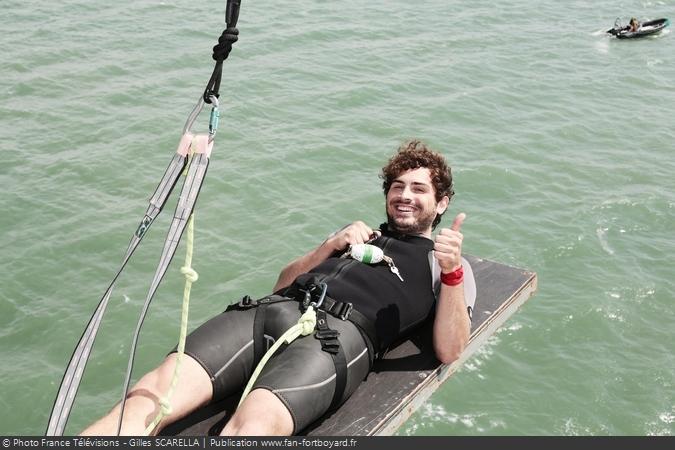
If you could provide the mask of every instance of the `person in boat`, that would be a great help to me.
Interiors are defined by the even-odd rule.
[[[638,20],[634,17],[633,16],[630,20],[629,25],[629,31],[631,32],[635,32],[639,30],[640,24]]]
[[[470,311],[465,302],[463,271],[461,252],[463,237],[460,230],[466,215],[459,213],[449,228],[442,228],[433,239],[432,234],[454,195],[451,171],[444,158],[421,141],[415,140],[403,144],[382,169],[387,221],[376,230],[359,220],[335,232],[317,247],[287,265],[281,272],[271,295],[257,301],[247,297],[199,327],[188,336],[177,385],[170,401],[170,410],[155,431],[207,404],[235,394],[244,387],[269,344],[295,324],[310,302],[318,308],[316,332],[298,338],[281,349],[264,367],[252,389],[223,428],[222,435],[291,435],[299,432],[327,412],[341,405],[355,390],[371,369],[374,357],[427,321],[433,319],[433,347],[438,360],[447,364],[457,359],[468,341],[470,330]],[[140,435],[157,414],[171,382],[176,361],[175,349],[158,367],[142,377],[129,392],[124,410],[121,434]],[[119,403],[105,416],[83,431],[83,435],[116,435],[120,411]],[[359,245],[368,243],[381,249],[385,260],[375,265],[351,254]],[[434,267],[439,268],[440,280],[434,287]]]

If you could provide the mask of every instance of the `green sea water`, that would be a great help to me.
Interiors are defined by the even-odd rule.
[[[458,212],[466,211],[464,252],[538,272],[540,290],[398,432],[403,435],[675,435],[674,355],[675,141],[675,40],[670,30],[644,40],[618,41],[604,34],[616,17],[675,18],[673,1],[544,1],[370,0],[269,2],[243,0],[239,21],[240,39],[225,65],[221,90],[222,112],[215,150],[197,209],[194,266],[201,276],[192,289],[191,329],[243,295],[266,295],[283,264],[319,243],[334,229],[358,219],[377,226],[384,217],[378,169],[403,139],[418,137],[444,153],[452,164],[457,194],[445,224]],[[4,0],[0,13],[0,151],[0,435],[42,434],[68,358],[113,274],[179,139],[185,120],[212,72],[211,49],[224,27],[225,1],[81,1],[41,2]],[[115,288],[66,432],[75,434],[119,399],[133,328],[156,264],[174,204],[168,204]],[[160,289],[143,327],[134,376],[155,366],[178,338],[183,245]]]

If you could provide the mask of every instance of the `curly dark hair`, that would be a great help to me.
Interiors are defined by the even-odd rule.
[[[380,177],[384,180],[382,185],[385,197],[387,195],[394,180],[404,172],[410,170],[420,168],[425,168],[430,169],[431,181],[434,188],[436,201],[440,201],[446,195],[450,201],[454,195],[451,168],[447,164],[444,157],[439,153],[431,149],[423,142],[419,140],[410,140],[402,144],[399,148],[397,152],[382,169]],[[431,225],[433,229],[440,223],[442,214],[438,214]]]

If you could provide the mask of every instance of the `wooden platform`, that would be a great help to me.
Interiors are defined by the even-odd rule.
[[[391,435],[422,405],[443,382],[447,379],[527,300],[533,295],[537,287],[536,273],[465,255],[471,264],[477,284],[477,293],[473,318],[471,339],[461,357],[449,366],[440,364],[435,358],[431,346],[431,326],[426,327],[413,337],[392,350],[383,359],[376,362],[374,370],[344,405],[337,411],[322,418],[303,433],[308,435],[327,436]],[[161,434],[168,435],[209,435],[218,434],[238,400],[237,396],[203,408],[184,419],[165,428]]]

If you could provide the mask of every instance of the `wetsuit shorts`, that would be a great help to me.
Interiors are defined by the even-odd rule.
[[[265,351],[285,332],[296,323],[301,315],[300,303],[296,301],[286,301],[248,309],[230,309],[204,323],[187,337],[185,352],[201,364],[209,375],[213,386],[214,397],[212,401],[217,401],[241,391],[248,382],[254,368],[254,322],[256,314],[264,314],[259,318],[264,324]],[[294,421],[294,434],[302,430],[325,413],[331,404],[336,384],[336,372],[331,354],[322,350],[320,341],[312,334],[298,338],[290,344],[282,346],[264,367],[253,388],[267,389],[276,395],[288,409]],[[340,403],[344,402],[356,389],[369,372],[369,355],[366,342],[356,326],[349,321],[327,315],[328,326],[339,332],[339,340],[344,352],[347,365],[347,382]]]

